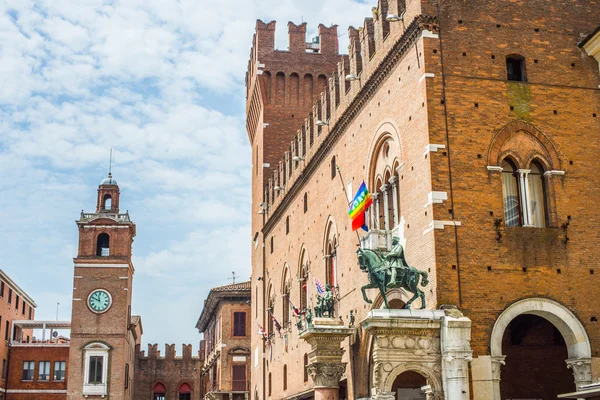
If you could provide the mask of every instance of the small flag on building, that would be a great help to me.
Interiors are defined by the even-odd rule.
[[[296,308],[292,302],[288,298],[290,306],[294,314],[294,316],[299,316],[300,314],[300,310]]]
[[[267,339],[267,335],[266,333],[260,324],[257,323],[259,329],[258,330],[258,335],[260,336],[265,340]]]
[[[352,230],[355,231],[360,228],[366,231],[368,231],[365,221],[365,214],[366,210],[373,202],[369,192],[364,181],[363,181],[350,205],[350,208],[348,213],[352,221]]]
[[[314,280],[315,281],[315,285],[318,295],[320,296],[325,293],[325,289],[323,285],[321,283],[316,277]]]
[[[280,324],[272,313],[271,312],[271,317],[275,327],[281,337],[282,333],[282,331],[281,333],[282,328]]]

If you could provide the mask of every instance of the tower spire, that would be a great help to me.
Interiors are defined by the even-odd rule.
[[[112,169],[112,146],[110,149],[109,163],[109,167],[108,176],[111,177],[112,177],[111,171]]]

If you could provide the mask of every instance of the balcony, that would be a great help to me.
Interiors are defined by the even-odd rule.
[[[80,218],[79,222],[88,222],[100,218],[108,218],[120,223],[125,222],[131,222],[128,212],[124,214],[107,212],[93,213],[87,213],[81,212]]]
[[[365,236],[361,238],[361,247],[364,249],[368,249],[376,251],[388,251],[391,247],[391,231],[383,230],[371,229]]]

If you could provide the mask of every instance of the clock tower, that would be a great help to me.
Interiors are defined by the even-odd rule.
[[[77,223],[79,234],[78,254],[74,261],[74,276],[68,386],[68,400],[103,398],[124,400],[133,398],[133,388],[131,384],[133,377],[135,338],[130,330],[132,287],[134,268],[131,260],[133,239],[136,233],[136,226],[130,219],[129,214],[119,212],[120,191],[116,181],[110,173],[98,186],[97,207],[94,213],[82,212]]]

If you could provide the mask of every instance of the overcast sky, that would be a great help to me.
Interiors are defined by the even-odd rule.
[[[121,0],[67,0],[53,1],[1,0],[0,9],[0,267],[37,302],[36,319],[55,319],[56,303],[60,303],[59,320],[70,319],[73,272],[72,258],[76,255],[78,235],[75,222],[81,210],[95,212],[97,184],[107,175],[109,149],[113,147],[113,174],[121,187],[121,211],[128,210],[137,227],[134,250],[133,313],[143,316],[144,343],[178,343],[193,343],[196,350],[200,338],[195,325],[209,288],[230,283],[231,270],[245,280],[250,277],[250,207],[251,151],[245,130],[244,79],[256,19],[277,20],[277,48],[287,49],[287,21],[308,22],[309,37],[315,34],[318,24],[339,24],[340,50],[347,52],[347,26],[359,27],[376,2],[364,3],[348,0]]]

